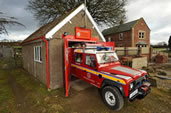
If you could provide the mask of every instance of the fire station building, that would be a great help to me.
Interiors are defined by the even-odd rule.
[[[23,66],[25,70],[26,70],[32,75],[43,83],[47,85],[48,88],[54,89],[63,86],[64,80],[64,41],[62,38],[63,34],[74,35],[75,35],[75,28],[78,27],[88,29],[92,30],[91,31],[91,37],[95,37],[99,39],[99,41],[105,41],[105,40],[102,34],[98,28],[95,22],[87,9],[83,3],[82,5],[71,11],[66,14],[65,14],[51,22],[41,27],[33,33],[22,42],[22,46]]]

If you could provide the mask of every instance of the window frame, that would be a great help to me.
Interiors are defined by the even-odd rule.
[[[85,54],[85,60],[84,62],[87,67],[88,65],[88,69],[89,68],[95,69],[97,66],[96,59],[96,55],[92,54]],[[91,63],[93,60],[92,61],[91,57],[94,57],[94,60],[95,66],[93,67],[91,67]],[[90,64],[88,64],[86,63],[87,57],[86,56],[89,56],[90,60]]]
[[[85,65],[91,66],[89,65],[88,65],[86,61],[87,61],[87,56],[89,56],[90,60],[90,64],[91,62],[91,57],[90,59],[91,55],[87,54],[85,56]]]
[[[108,42],[111,42],[111,37],[108,37]]]
[[[119,33],[119,40],[123,40],[123,36],[124,34],[123,33]]]
[[[83,54],[81,53],[75,53],[74,57],[75,55],[74,61],[75,59],[75,63],[79,63],[82,64],[83,60]],[[81,59],[80,60],[82,61],[78,62],[76,58],[77,58],[76,55],[77,55],[80,54],[81,55]]]
[[[138,32],[138,37],[139,39],[145,39],[145,31],[140,31]],[[142,34],[143,34],[143,35]],[[143,36],[143,37],[142,36]]]
[[[34,46],[34,61],[41,63],[42,63],[42,47],[40,46]]]

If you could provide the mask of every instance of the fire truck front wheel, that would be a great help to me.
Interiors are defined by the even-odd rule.
[[[117,111],[121,109],[122,108],[124,104],[124,100],[123,97],[119,91],[116,87],[108,86],[107,86],[103,88],[102,91],[102,97],[104,102],[109,108]]]

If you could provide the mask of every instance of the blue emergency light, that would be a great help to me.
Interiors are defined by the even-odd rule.
[[[97,51],[101,51],[104,50],[109,51],[111,49],[108,47],[103,47],[97,46],[96,49]]]

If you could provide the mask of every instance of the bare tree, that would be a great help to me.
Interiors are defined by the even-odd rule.
[[[10,17],[3,14],[5,13],[1,12],[0,13],[0,34],[8,34],[8,32],[6,28],[8,26],[16,25],[25,26],[17,21],[17,18],[13,17]]]
[[[126,12],[124,6],[126,5],[127,1],[128,0],[86,0],[86,5],[88,9],[95,21],[96,21],[98,25],[102,25],[104,24],[112,26],[120,23],[121,19],[123,22],[126,18],[125,14]],[[30,0],[28,5],[27,8],[28,9],[33,12],[37,20],[39,20],[40,24],[44,24],[49,22],[73,9],[77,7],[81,4],[84,3],[85,0]]]

